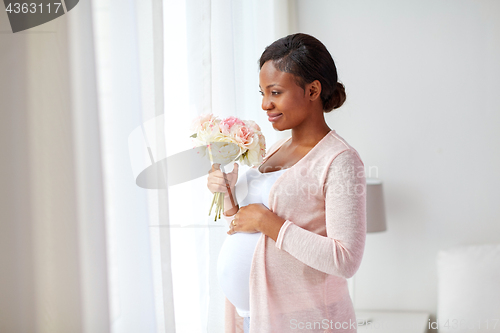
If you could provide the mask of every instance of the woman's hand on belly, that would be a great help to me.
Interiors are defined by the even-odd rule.
[[[230,227],[230,229],[227,234],[231,235],[237,232],[253,233],[257,232],[261,232],[276,240],[281,227],[286,220],[280,217],[270,210],[264,205],[260,203],[253,203],[239,208]]]

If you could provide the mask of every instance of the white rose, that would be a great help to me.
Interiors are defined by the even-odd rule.
[[[211,142],[210,146],[212,155],[212,162],[222,164],[220,165],[225,165],[235,160],[243,152],[240,146],[234,143],[230,142]]]

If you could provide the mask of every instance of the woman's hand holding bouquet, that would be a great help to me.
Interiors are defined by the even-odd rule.
[[[233,208],[236,207],[233,193],[237,178],[238,167],[235,162],[235,167],[231,173],[225,175],[223,166],[229,163],[237,160],[249,166],[253,166],[261,164],[265,155],[265,139],[261,132],[260,128],[254,121],[248,120],[241,120],[232,116],[221,120],[211,114],[203,114],[194,119],[191,129],[195,132],[192,136],[195,146],[203,146],[207,148],[212,165],[208,182],[209,190],[215,195],[208,215],[215,203],[216,209],[215,221],[216,221],[224,210],[224,198],[229,198]]]
[[[230,173],[224,174],[220,169],[220,164],[214,163],[209,173],[207,181],[207,186],[210,191],[215,195],[217,193],[224,193],[224,202],[226,203],[230,202],[235,203],[235,198],[231,201],[230,195],[234,194],[235,185],[237,181],[238,177],[238,171],[239,165],[236,163],[234,163],[234,168]],[[236,204],[234,204],[228,211],[232,210]],[[231,211],[231,213],[225,215],[233,215]],[[226,183],[227,180],[228,186]]]

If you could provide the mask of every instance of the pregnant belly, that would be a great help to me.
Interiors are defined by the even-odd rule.
[[[248,315],[249,309],[249,280],[251,264],[256,245],[262,233],[236,233],[226,237],[219,254],[217,269],[218,277],[221,288],[227,298],[236,308],[240,315]]]

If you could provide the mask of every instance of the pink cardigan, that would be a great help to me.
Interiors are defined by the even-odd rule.
[[[253,256],[250,278],[250,333],[308,332],[356,332],[355,315],[347,286],[347,279],[354,275],[362,260],[366,234],[366,184],[363,163],[357,151],[333,130],[322,139],[300,160],[281,175],[272,187],[269,196],[269,209],[286,220],[280,231],[276,242],[262,233]],[[242,333],[242,318],[237,315],[234,306],[226,300],[226,333]],[[289,138],[280,140],[269,149],[264,161],[280,148]],[[233,216],[224,216],[229,223]]]

